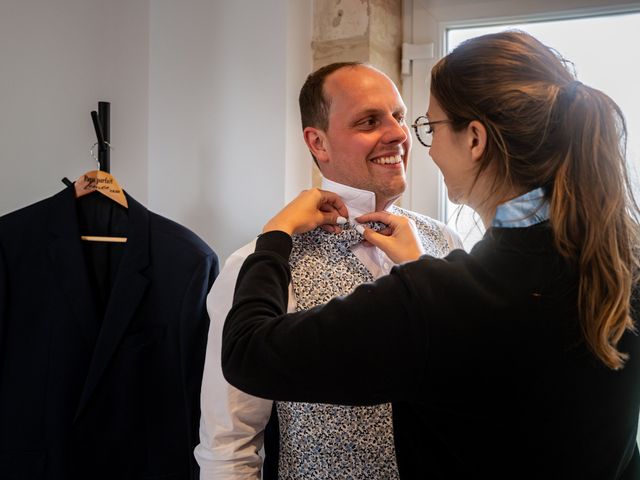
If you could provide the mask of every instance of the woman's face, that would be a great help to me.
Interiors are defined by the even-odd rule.
[[[476,163],[472,154],[473,140],[470,136],[468,127],[458,132],[454,131],[450,123],[439,123],[433,126],[432,144],[428,153],[442,173],[448,192],[449,199],[455,203],[473,206],[469,197],[476,175]],[[448,120],[446,115],[435,98],[431,94],[427,114],[429,121],[434,121]]]

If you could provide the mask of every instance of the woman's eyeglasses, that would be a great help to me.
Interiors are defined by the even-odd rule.
[[[451,123],[451,121],[449,120],[429,121],[426,116],[421,116],[417,118],[412,126],[420,143],[427,147],[431,147],[433,139],[433,130],[432,126],[437,124],[444,123]]]

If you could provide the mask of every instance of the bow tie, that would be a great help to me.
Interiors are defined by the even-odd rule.
[[[349,249],[364,240],[363,235],[358,232],[353,224],[349,222],[342,226],[342,231],[339,233],[333,233],[327,232],[321,229],[318,229],[319,236],[322,242],[335,245],[338,249]],[[379,232],[386,226],[379,222],[368,222],[361,225]]]

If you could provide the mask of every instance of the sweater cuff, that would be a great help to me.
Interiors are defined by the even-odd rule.
[[[271,231],[260,235],[257,237],[255,252],[264,251],[269,251],[277,254],[283,258],[287,262],[289,261],[289,257],[293,246],[292,237],[287,233],[280,231]]]

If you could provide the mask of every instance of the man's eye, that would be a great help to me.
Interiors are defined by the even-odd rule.
[[[405,125],[406,119],[407,118],[403,115],[397,117],[397,122],[401,125]]]
[[[377,121],[375,118],[371,117],[370,117],[361,121],[359,124],[360,125],[364,127],[372,127],[376,126],[378,122]]]

